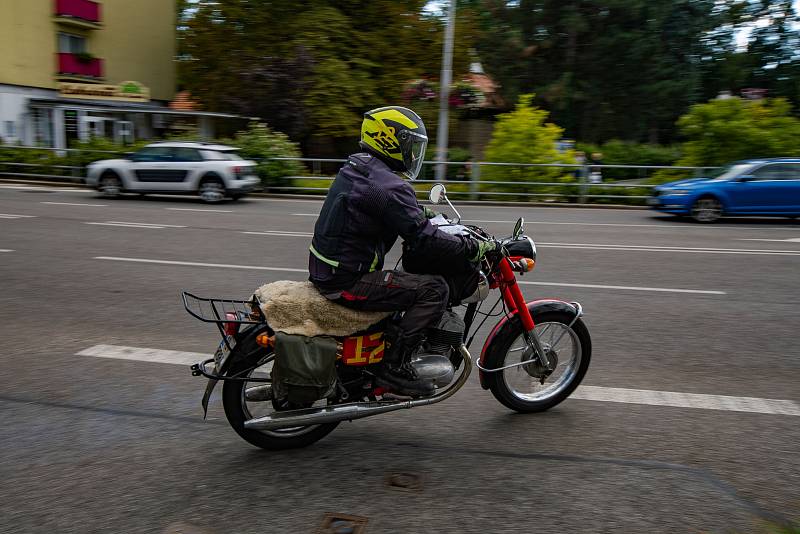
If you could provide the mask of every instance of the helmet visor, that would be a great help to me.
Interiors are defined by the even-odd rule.
[[[400,142],[404,165],[407,170],[402,173],[411,180],[415,180],[419,173],[422,167],[428,140],[427,136],[415,132],[405,131],[406,135],[402,136]]]

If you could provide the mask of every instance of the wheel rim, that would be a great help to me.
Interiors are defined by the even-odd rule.
[[[220,202],[224,197],[224,187],[218,182],[205,182],[200,187],[200,197],[206,202]]]
[[[721,215],[721,205],[718,200],[709,198],[700,199],[693,205],[693,215],[695,219],[701,222],[711,222],[718,219]]]
[[[272,414],[276,412],[271,401],[247,401],[246,395],[247,390],[254,387],[263,386],[264,382],[255,382],[245,381],[242,386],[240,399],[242,410],[245,416],[245,421]],[[254,430],[260,433],[274,437],[286,438],[299,436],[311,432],[320,425],[312,425],[310,426],[294,427],[285,429],[273,430]],[[258,365],[247,372],[243,377],[248,379],[253,378],[257,378],[261,379],[270,377],[273,364],[273,358],[265,363]]]
[[[539,379],[530,375],[524,366],[512,367],[503,371],[503,380],[509,391],[519,399],[529,402],[539,402],[544,401],[561,393],[572,383],[576,376],[582,360],[582,348],[577,333],[565,324],[558,322],[544,322],[536,325],[535,330],[546,352],[557,355],[558,364],[542,385]],[[520,335],[515,339],[505,357],[502,366],[506,366],[523,361],[527,346],[524,336]]]
[[[101,179],[100,190],[104,195],[111,196],[116,196],[120,194],[121,190],[121,185],[119,179],[112,176],[108,176]]]

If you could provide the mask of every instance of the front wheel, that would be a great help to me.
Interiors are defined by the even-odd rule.
[[[321,439],[334,430],[339,423],[333,423],[305,426],[276,430],[252,430],[244,427],[245,421],[275,412],[275,403],[271,400],[268,383],[235,380],[224,382],[222,397],[224,410],[229,423],[240,436],[252,445],[269,450],[277,450],[306,447]],[[258,332],[254,331],[242,339],[233,349],[239,354],[230,353],[233,363],[227,374],[231,376],[237,376],[247,379],[265,379],[270,377],[274,354],[270,349],[262,348],[255,342]],[[244,357],[237,358],[240,354]]]
[[[550,311],[535,316],[535,331],[541,342],[548,359],[555,369],[546,376],[537,358],[532,358],[523,335],[523,328],[520,320],[516,318],[498,333],[487,351],[484,366],[489,369],[497,369],[530,360],[530,364],[514,366],[501,371],[486,373],[486,382],[494,396],[507,407],[518,412],[527,413],[544,411],[555,406],[567,398],[578,386],[587,372],[591,357],[591,340],[585,324],[579,319],[574,321],[574,314],[560,311]]]

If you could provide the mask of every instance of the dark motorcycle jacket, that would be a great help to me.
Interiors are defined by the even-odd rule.
[[[338,292],[348,289],[365,273],[383,269],[385,255],[400,236],[408,246],[437,251],[436,256],[462,263],[477,254],[477,243],[472,239],[447,234],[436,229],[425,216],[411,185],[398,176],[380,159],[367,153],[359,153],[350,156],[333,181],[315,226],[309,257],[309,280],[326,296],[335,297]]]

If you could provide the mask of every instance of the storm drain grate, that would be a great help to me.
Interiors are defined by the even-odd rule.
[[[423,480],[421,475],[417,474],[403,472],[405,473],[389,473],[386,475],[385,482],[390,488],[409,492],[418,492],[422,491],[423,485]]]
[[[326,513],[323,521],[322,526],[318,532],[320,534],[362,534],[366,532],[367,518],[343,514]]]

